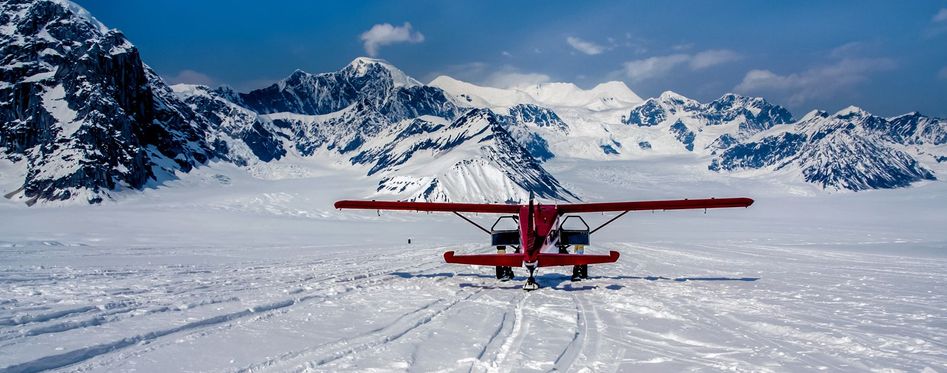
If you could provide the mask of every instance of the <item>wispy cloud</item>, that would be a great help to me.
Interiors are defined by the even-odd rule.
[[[786,96],[790,104],[800,104],[815,99],[832,97],[840,92],[851,89],[858,84],[867,80],[872,73],[893,69],[896,65],[894,60],[887,58],[868,58],[846,57],[828,63],[798,72],[786,74],[779,74],[769,70],[759,69],[748,71],[741,83],[736,86],[733,90],[743,93]]]
[[[566,42],[572,47],[578,51],[585,54],[590,55],[596,55],[602,53],[605,49],[605,47],[601,45],[575,37],[570,36],[566,38]]]
[[[366,31],[361,34],[360,38],[363,42],[365,51],[371,56],[377,56],[379,47],[399,43],[419,43],[424,41],[424,36],[421,32],[413,30],[412,26],[409,22],[405,22],[403,26],[394,26],[388,23],[376,24]]]
[[[693,71],[705,69],[717,65],[737,60],[741,57],[739,54],[730,50],[718,49],[720,50],[707,50],[693,54],[681,53],[652,57],[625,62],[623,66],[624,75],[633,81],[640,81],[660,77],[674,70],[682,67],[686,67]]]
[[[941,68],[937,74],[938,78],[947,80],[947,66]]]
[[[932,21],[933,22],[942,22],[947,21],[947,8],[942,8],[933,16]]]
[[[693,55],[689,62],[691,69],[698,70],[729,62],[735,61],[739,59],[740,55],[735,52],[728,50],[706,50]]]
[[[170,84],[193,84],[211,86],[216,85],[216,80],[206,74],[196,71],[188,69],[180,71],[174,75],[165,77],[165,80]]]
[[[691,57],[686,54],[671,54],[673,55],[659,56],[625,62],[623,65],[623,70],[626,76],[633,81],[639,81],[651,78],[662,76],[681,65],[687,62]]]

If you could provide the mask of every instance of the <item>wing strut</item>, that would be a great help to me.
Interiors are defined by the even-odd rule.
[[[629,212],[631,211],[629,210],[625,211],[609,220],[604,223],[596,228],[589,232],[590,235],[596,232],[607,225],[620,218]]]
[[[451,212],[456,215],[471,224],[488,234],[491,234],[491,232],[482,226],[473,221],[459,213],[455,211]]]

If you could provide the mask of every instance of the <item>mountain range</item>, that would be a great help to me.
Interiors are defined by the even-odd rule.
[[[442,75],[425,85],[384,60],[360,57],[335,72],[315,74],[297,71],[270,86],[248,92],[194,85],[169,86],[143,62],[137,49],[119,30],[108,29],[79,6],[64,0],[7,0],[0,4],[0,159],[19,172],[3,173],[6,197],[30,204],[53,201],[100,202],[122,192],[152,187],[211,162],[228,162],[240,166],[277,162],[289,157],[336,163],[362,171],[374,185],[375,195],[406,200],[515,202],[524,200],[531,190],[543,199],[573,201],[583,197],[569,190],[545,165],[557,157],[603,162],[690,154],[705,163],[707,171],[734,175],[781,174],[832,191],[898,188],[937,178],[947,161],[947,120],[912,113],[890,118],[879,117],[853,106],[834,113],[814,110],[797,120],[787,109],[762,98],[728,94],[704,104],[670,91],[644,100],[621,82],[607,82],[587,90],[568,83],[548,83],[509,89],[483,87]]]

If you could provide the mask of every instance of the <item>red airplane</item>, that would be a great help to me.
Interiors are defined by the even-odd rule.
[[[614,263],[619,259],[619,251],[610,251],[609,255],[566,254],[568,246],[589,244],[591,234],[631,211],[652,210],[670,210],[748,207],[755,202],[749,198],[723,198],[619,202],[563,204],[545,205],[534,203],[532,193],[528,205],[500,204],[453,203],[349,200],[337,201],[334,206],[339,209],[352,209],[451,212],[492,236],[492,246],[502,247],[510,246],[516,249],[514,253],[494,254],[457,255],[452,251],[445,252],[444,258],[447,263],[451,263],[497,267],[499,278],[500,268],[524,267],[530,272],[523,289],[532,290],[539,288],[534,277],[535,268],[557,266],[574,266],[580,268],[589,264]],[[580,215],[567,215],[593,212],[622,212],[591,231]],[[514,214],[499,217],[490,230],[465,217],[462,213]],[[504,218],[517,222],[518,230],[495,228]],[[571,218],[580,222],[581,226],[571,228],[564,225]],[[558,248],[557,252],[543,252],[550,247]]]

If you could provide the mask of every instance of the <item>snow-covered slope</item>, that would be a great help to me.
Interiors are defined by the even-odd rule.
[[[654,141],[659,141],[662,134],[667,133],[677,140],[684,149],[704,154],[729,147],[753,134],[780,124],[792,122],[792,116],[788,111],[780,106],[771,104],[762,98],[746,97],[733,94],[727,94],[718,99],[707,104],[703,104],[668,90],[657,98],[652,98],[633,108],[623,121],[627,125],[646,128],[651,132],[659,132]]]
[[[806,181],[818,184],[825,188],[856,190],[906,187],[917,181],[935,179],[935,175],[916,158],[926,150],[937,150],[923,145],[944,140],[937,133],[943,133],[944,123],[916,116],[901,116],[891,121],[872,115],[858,107],[848,107],[834,114],[818,111],[811,112],[798,122],[759,133],[747,142],[736,145],[717,156],[709,167],[714,170],[770,169],[776,171],[800,174]]]
[[[540,163],[509,131],[510,126],[517,126],[517,122],[507,121],[488,109],[474,109],[448,124],[438,124],[416,119],[409,124],[410,132],[421,131],[421,136],[413,136],[403,141],[394,141],[406,131],[393,131],[366,144],[363,151],[353,158],[357,163],[364,162],[374,164],[370,173],[379,171],[390,176],[380,181],[378,193],[405,197],[409,200],[448,201],[480,201],[505,202],[526,201],[531,190],[540,198],[559,200],[574,200],[578,198],[563,187],[556,178],[546,172]]]
[[[440,88],[452,95],[457,101],[467,106],[497,108],[506,108],[521,104],[534,104],[540,106],[559,108],[566,107],[578,107],[598,111],[612,109],[623,109],[641,102],[641,98],[637,95],[622,82],[613,81],[600,84],[589,90],[584,90],[571,83],[544,83],[515,88],[505,89],[479,86],[452,78],[448,76],[439,76],[430,82],[429,85]]]
[[[451,214],[333,210],[330,202],[357,194],[363,173],[300,161],[289,155],[276,164],[296,163],[311,168],[308,178],[261,180],[249,176],[242,168],[221,161],[196,169],[161,188],[119,196],[120,201],[101,205],[35,209],[0,199],[0,344],[0,371],[136,372],[433,371],[493,372],[604,371],[938,371],[947,364],[945,292],[947,257],[947,183],[931,183],[904,190],[790,196],[714,174],[714,179],[667,178],[667,168],[679,163],[616,161],[593,166],[580,162],[558,173],[571,180],[583,180],[582,190],[594,191],[594,201],[750,194],[758,201],[748,209],[630,213],[594,235],[586,253],[622,252],[617,264],[589,266],[590,280],[569,282],[570,268],[541,268],[537,278],[542,288],[531,293],[520,290],[525,270],[516,268],[514,282],[497,282],[491,268],[445,264],[440,256],[448,249],[469,254],[490,252],[489,237]],[[587,214],[588,224],[596,226],[617,215]],[[628,165],[614,178],[597,177],[617,165]],[[468,216],[481,225],[490,226],[493,216]]]

